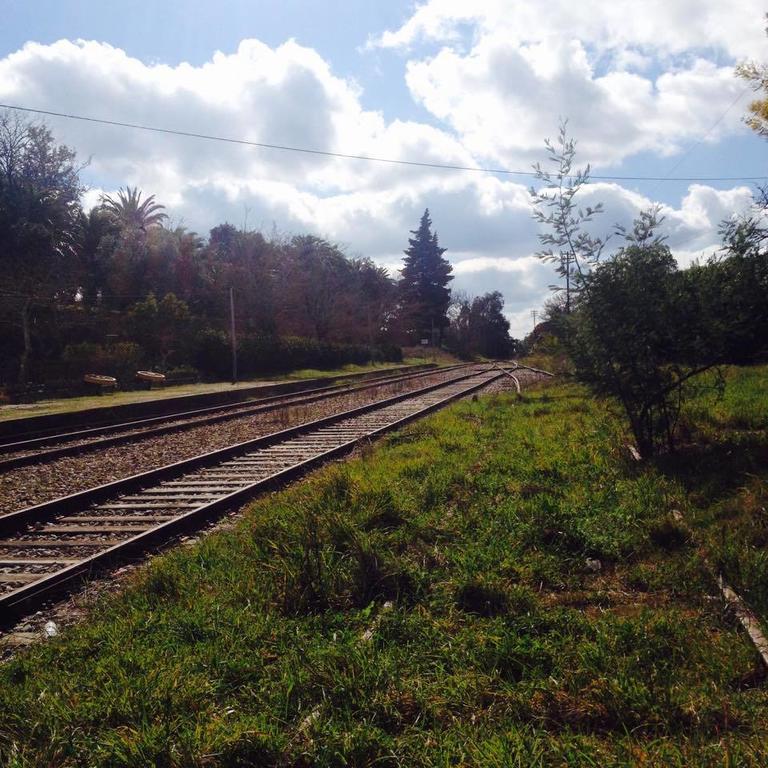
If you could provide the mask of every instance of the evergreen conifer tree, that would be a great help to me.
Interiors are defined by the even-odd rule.
[[[414,341],[423,338],[432,338],[433,332],[441,341],[443,329],[449,324],[447,315],[451,294],[448,284],[453,279],[451,265],[443,256],[446,249],[439,246],[437,233],[432,233],[429,210],[426,209],[416,230],[411,231],[413,237],[409,238],[409,247],[405,250],[404,266],[401,271],[400,290],[401,307],[406,330]]]

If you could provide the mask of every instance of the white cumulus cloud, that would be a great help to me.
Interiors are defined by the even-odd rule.
[[[746,58],[765,56],[764,8],[755,0],[740,3],[738,10],[719,0],[629,0],[572,2],[560,0],[544,4],[535,0],[482,0],[473,4],[449,0],[427,0],[400,29],[386,32],[370,44],[407,50],[407,82],[414,99],[451,128],[474,154],[518,168],[540,153],[541,137],[555,134],[560,116],[569,118],[572,134],[579,137],[583,159],[601,167],[615,164],[644,150],[670,156],[694,141],[716,142],[720,137],[744,130],[735,101],[747,101],[746,85],[735,78],[732,65]],[[439,45],[436,53],[412,46],[423,41]]]

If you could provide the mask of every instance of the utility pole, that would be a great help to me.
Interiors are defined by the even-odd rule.
[[[436,344],[435,343],[435,331],[434,316],[431,319],[431,337],[430,341],[431,343],[432,361],[435,362],[436,357],[435,348]]]
[[[230,287],[229,291],[230,301],[230,328],[231,344],[232,366],[232,384],[234,385],[237,381],[237,346],[235,320],[234,293],[234,288]]]
[[[533,321],[533,328],[535,331],[536,325],[538,311],[536,309],[532,309],[534,310],[531,310],[531,314]]]

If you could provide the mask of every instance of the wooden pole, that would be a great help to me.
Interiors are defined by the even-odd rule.
[[[234,385],[237,381],[237,345],[235,319],[234,294],[234,288],[230,287],[229,291],[230,299],[230,325],[231,345],[232,367],[232,384]]]

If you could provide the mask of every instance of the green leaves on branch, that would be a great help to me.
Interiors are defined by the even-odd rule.
[[[765,299],[768,288],[768,252],[757,248],[745,253],[726,252],[726,256],[680,271],[668,247],[651,233],[655,219],[652,211],[636,224],[644,235],[633,239],[613,257],[586,276],[576,312],[571,317],[566,341],[580,379],[588,383],[595,392],[616,397],[623,406],[640,453],[646,457],[675,446],[675,427],[684,400],[691,394],[697,375],[723,363],[749,363],[766,347],[768,336],[768,310]]]
[[[578,293],[585,274],[598,262],[606,241],[591,234],[586,227],[603,209],[602,204],[580,207],[577,202],[578,193],[589,183],[590,166],[573,171],[573,163],[576,152],[576,142],[567,136],[567,121],[563,121],[560,126],[557,143],[553,144],[549,139],[544,141],[553,171],[544,170],[538,163],[533,166],[537,178],[542,185],[538,188],[531,187],[530,192],[533,208],[533,219],[544,229],[538,236],[543,249],[535,254],[546,262],[556,263],[556,272],[564,281],[564,285],[551,286],[555,291],[564,290],[566,294],[566,312],[571,312],[572,294]]]

